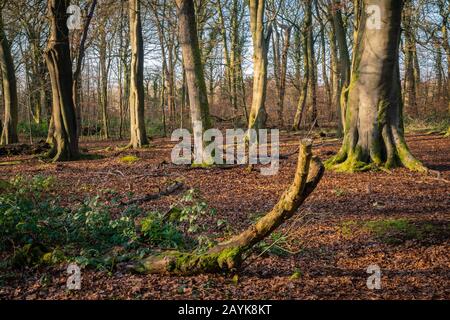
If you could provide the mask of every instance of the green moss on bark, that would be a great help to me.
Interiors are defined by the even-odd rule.
[[[217,253],[209,253],[201,254],[177,252],[171,252],[158,256],[149,258],[134,266],[134,271],[141,273],[161,273],[163,270],[165,273],[179,275],[190,275],[202,273],[210,273],[227,272],[235,270],[239,267],[242,261],[242,249],[238,247],[233,247],[231,248],[226,248]]]

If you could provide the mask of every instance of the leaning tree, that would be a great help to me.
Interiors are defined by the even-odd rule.
[[[401,19],[404,1],[378,0],[363,0],[359,9],[354,50],[353,67],[347,100],[344,106],[346,111],[346,123],[343,144],[339,153],[327,162],[327,167],[340,171],[361,171],[380,166],[388,168],[403,166],[416,171],[425,172],[426,168],[410,153],[404,137],[403,112],[399,65],[399,49],[401,30]]]
[[[70,54],[69,37],[69,31],[67,25],[68,16],[67,11],[70,1],[68,0],[48,0],[48,10],[50,25],[50,34],[47,48],[45,54],[46,61],[51,81],[52,95],[52,116],[54,128],[52,139],[52,148],[49,155],[55,161],[61,161],[74,160],[79,156],[78,141],[76,117],[74,103],[72,97],[72,67]]]

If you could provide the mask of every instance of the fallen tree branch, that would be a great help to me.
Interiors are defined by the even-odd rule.
[[[145,195],[145,196],[130,200],[126,202],[122,202],[122,205],[126,205],[137,204],[153,200],[156,200],[164,196],[167,196],[175,192],[180,189],[184,186],[184,184],[180,182],[175,182],[163,190],[158,193]]]
[[[139,273],[189,275],[203,273],[212,273],[233,271],[239,268],[243,260],[243,255],[247,252],[256,244],[268,236],[283,223],[294,215],[306,199],[314,190],[322,178],[324,171],[324,167],[318,158],[312,158],[312,140],[303,140],[301,143],[299,157],[293,183],[283,194],[274,208],[257,222],[246,230],[227,241],[217,245],[204,254],[189,253],[174,251],[146,258],[128,267]]]

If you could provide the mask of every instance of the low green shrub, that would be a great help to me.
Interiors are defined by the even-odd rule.
[[[122,207],[116,194],[110,194],[108,202],[104,202],[97,196],[89,198],[82,202],[64,206],[55,194],[53,177],[36,176],[30,179],[19,177],[6,181],[0,180],[0,250],[8,255],[7,265],[15,268],[27,266],[34,266],[54,264],[72,260],[83,266],[89,265],[101,268],[110,268],[118,262],[131,259],[152,248],[191,248],[200,243],[195,239],[184,234],[194,235],[200,228],[197,223],[197,219],[208,211],[205,202],[196,202],[194,191],[188,191],[176,205],[167,213],[151,212],[147,214],[135,206]]]
[[[25,135],[29,136],[31,132],[31,136],[37,138],[43,138],[47,137],[48,131],[48,122],[46,121],[42,121],[42,122],[38,124],[34,122],[30,123],[26,122],[19,122],[18,126],[18,130],[19,134]]]

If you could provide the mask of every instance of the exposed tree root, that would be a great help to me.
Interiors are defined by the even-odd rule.
[[[312,142],[309,140],[303,140],[301,144],[298,163],[293,183],[284,193],[274,208],[257,222],[246,230],[227,241],[219,244],[212,248],[207,253],[201,254],[177,252],[168,252],[146,258],[131,267],[137,272],[146,273],[189,275],[203,273],[212,273],[233,271],[239,268],[243,259],[244,254],[250,250],[253,246],[268,236],[283,223],[288,219],[292,217],[305,200],[313,191],[321,180],[325,169],[319,159],[312,157]]]
[[[400,167],[404,167],[412,171],[427,173],[428,169],[417,159],[412,155],[403,138],[399,138],[393,141],[388,140],[384,142],[386,150],[382,152],[377,148],[373,147],[369,151],[363,152],[361,148],[358,146],[351,148],[345,142],[339,153],[325,162],[325,168],[338,172],[365,172],[363,171],[390,169]]]

